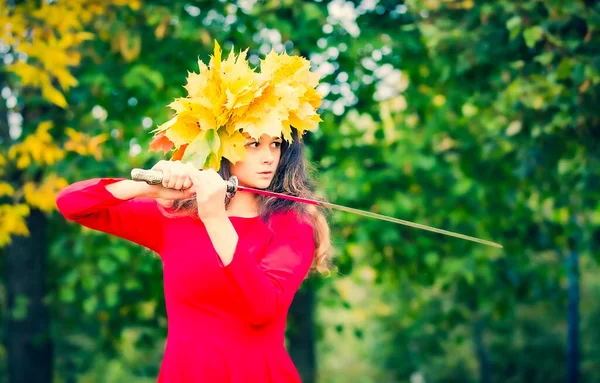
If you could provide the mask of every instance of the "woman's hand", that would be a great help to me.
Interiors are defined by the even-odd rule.
[[[150,169],[155,170],[160,170],[163,174],[163,180],[161,185],[150,185],[148,195],[152,198],[156,199],[160,204],[167,207],[171,206],[174,200],[182,198],[188,198],[194,195],[195,190],[193,186],[191,175],[194,172],[200,172],[193,165],[179,161],[169,161],[161,160]]]
[[[215,171],[211,169],[203,171],[198,170],[190,163],[184,163],[180,161],[169,161],[161,160],[151,170],[160,170],[163,174],[163,180],[161,185],[153,185],[149,186],[148,196],[156,199],[158,203],[166,207],[170,207],[174,200],[182,198],[191,198],[195,193],[197,201],[199,218],[203,220],[208,220],[214,218],[221,218],[226,216],[225,206],[226,188],[226,181]]]
[[[196,194],[198,209],[198,214],[201,220],[206,221],[212,219],[226,217],[225,203],[227,183],[214,169],[207,169],[209,170],[192,172],[190,174]]]

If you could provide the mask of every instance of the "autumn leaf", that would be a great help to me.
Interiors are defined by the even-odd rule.
[[[182,162],[189,162],[199,169],[204,167],[204,165],[210,153],[211,149],[207,137],[206,139],[207,132],[215,132],[212,130],[207,131],[203,131],[195,137],[195,139],[191,141],[186,150],[182,158]]]
[[[220,147],[220,139],[218,134],[213,130],[207,130],[201,132],[188,146],[182,159],[183,162],[189,162],[200,169],[204,168],[207,163],[211,153],[218,154]]]
[[[190,143],[197,137],[200,132],[199,127],[194,123],[190,123],[190,119],[178,118],[175,122],[165,133],[165,137],[171,141],[175,146],[179,146]]]
[[[0,248],[5,246],[11,243],[11,236],[15,235],[28,236],[31,235],[26,225],[25,218],[29,215],[30,211],[28,206],[24,204],[14,205],[5,204],[0,206]]]
[[[56,173],[51,173],[49,176],[45,177],[39,185],[32,182],[26,182],[23,187],[23,192],[25,197],[25,201],[31,206],[35,207],[45,212],[50,212],[56,208],[55,201],[59,191],[68,185],[68,183],[63,177],[58,177]]]
[[[9,184],[5,182],[0,182],[0,197],[5,196],[10,196],[14,194],[14,188]]]
[[[181,160],[182,159],[186,149],[187,149],[188,144],[185,144],[176,149],[171,158],[172,162],[173,161]]]
[[[219,130],[219,134],[222,144],[222,156],[228,159],[230,162],[235,163],[244,159],[246,154],[245,144],[246,142],[246,138],[240,131],[236,131],[231,135],[224,129]]]
[[[39,124],[35,132],[27,137],[23,142],[14,145],[9,149],[8,154],[9,159],[13,160],[17,160],[17,168],[24,169],[34,163],[41,165],[51,165],[64,158],[64,151],[55,144],[52,137],[49,133],[54,124],[50,121],[44,121]]]
[[[166,137],[164,132],[163,132],[154,137],[150,144],[150,151],[157,152],[161,152],[166,153],[170,151],[174,145],[172,141],[171,141]]]

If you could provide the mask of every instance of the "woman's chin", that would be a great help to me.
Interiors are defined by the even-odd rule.
[[[270,180],[261,180],[254,183],[256,184],[255,188],[260,189],[266,189],[270,186],[271,182]]]
[[[259,180],[253,180],[253,182],[248,182],[244,185],[240,183],[240,185],[252,188],[259,189],[267,189],[270,185],[272,180],[268,179],[261,179]]]

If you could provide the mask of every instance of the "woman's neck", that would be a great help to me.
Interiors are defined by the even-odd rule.
[[[230,202],[227,208],[227,214],[230,216],[253,217],[258,215],[258,205],[256,200],[256,196],[252,193],[248,192],[238,192]]]

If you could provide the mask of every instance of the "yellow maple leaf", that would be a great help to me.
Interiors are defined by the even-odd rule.
[[[210,62],[210,66],[217,70],[216,74],[218,74],[221,68],[221,57],[222,51],[220,46],[216,40],[215,39],[214,45],[215,43],[214,48],[213,55],[211,58]]]
[[[273,50],[261,61],[261,73],[269,77],[273,83],[290,82],[294,81],[299,82],[305,82],[306,78],[299,78],[303,69],[306,69],[306,73],[308,73],[309,63],[306,59],[298,56],[290,56],[286,53],[278,54]],[[310,86],[315,86],[318,84],[306,84]]]
[[[171,119],[160,125],[154,130],[151,132],[157,134],[164,132],[172,126],[177,120],[177,116],[173,117]]]
[[[68,104],[64,95],[58,90],[48,81],[42,84],[42,95],[45,99],[62,108],[67,108]]]
[[[68,89],[74,86],[78,86],[78,81],[65,67],[55,68],[49,72],[59,81],[60,86],[64,89]]]
[[[201,98],[205,97],[205,91],[208,87],[208,80],[207,76],[191,72],[188,72],[188,75],[186,84],[184,87],[187,91],[189,99],[190,98],[200,97]],[[201,62],[199,62],[199,66],[201,70],[201,73],[208,70],[205,65]]]
[[[31,162],[31,157],[25,154],[26,155],[21,155],[17,161],[17,165],[16,163],[18,169],[24,169],[30,166],[32,161]]]
[[[136,11],[140,9],[141,7],[141,0],[112,0],[113,4],[119,6],[129,6],[132,10]]]
[[[101,144],[108,140],[108,134],[104,133],[91,137],[81,132],[76,131],[72,128],[68,127],[64,131],[70,139],[64,143],[64,150],[76,152],[81,155],[92,155],[98,160],[102,159],[102,149]]]
[[[17,74],[20,78],[22,86],[28,86],[37,87],[41,86],[43,80],[49,79],[48,74],[41,69],[33,65],[26,63],[22,61],[18,61],[14,63],[7,66],[6,68],[8,71]]]
[[[240,131],[236,131],[230,136],[226,129],[220,129],[219,134],[222,145],[222,156],[228,159],[230,162],[235,163],[244,159],[246,155],[246,151],[245,147],[246,141],[246,137]]]
[[[66,135],[69,137],[69,140],[65,142],[64,147],[65,150],[72,151],[77,153],[81,155],[85,155],[85,145],[84,143],[85,137],[83,133],[79,132],[72,128],[68,127],[65,130]]]
[[[41,184],[37,185],[32,182],[26,182],[23,187],[23,189],[25,200],[28,204],[45,212],[49,212],[55,209],[56,207],[55,203],[56,197],[59,191],[68,185],[68,183],[63,177],[58,177],[56,173],[52,173],[42,180]]]
[[[13,205],[5,204],[0,206],[0,248],[5,246],[11,243],[11,236],[16,235],[29,236],[30,234],[26,224],[25,218],[29,215],[30,211],[28,206],[24,204]]]
[[[220,138],[213,128],[209,130],[202,130],[188,145],[183,155],[182,161],[191,163],[198,168],[202,169],[208,163],[212,153],[218,155],[220,148]]]
[[[190,116],[186,119],[184,115],[179,115],[171,127],[166,130],[165,136],[178,147],[179,146],[190,143],[200,132],[200,130],[195,121],[193,121],[193,117]]]
[[[109,135],[107,133],[103,133],[98,135],[91,137],[88,141],[87,145],[88,153],[94,156],[95,159],[98,160],[102,159],[102,144],[109,139]]]
[[[53,141],[52,137],[48,132],[53,126],[52,121],[44,121],[39,124],[35,133],[28,136],[23,142],[13,145],[9,150],[8,155],[11,160],[17,159],[17,168],[23,169],[31,165],[32,161],[42,165],[51,165],[64,158],[64,151],[59,148]]]
[[[3,196],[12,196],[14,193],[14,188],[9,184],[5,182],[0,182],[0,197]]]

